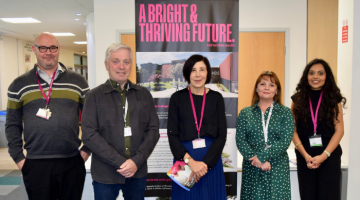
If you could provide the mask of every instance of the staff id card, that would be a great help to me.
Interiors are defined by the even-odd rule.
[[[321,147],[323,146],[322,143],[321,135],[312,135],[314,136],[309,136],[310,147]]]
[[[47,120],[49,120],[50,116],[51,118],[51,114],[50,110],[45,108],[46,109],[39,108],[38,112],[37,112],[36,116],[43,118]]]
[[[205,140],[206,139],[202,139],[198,138],[200,139],[196,139],[192,141],[193,147],[193,149],[202,148],[206,147]]]
[[[131,127],[125,127],[124,130],[124,137],[132,136]]]

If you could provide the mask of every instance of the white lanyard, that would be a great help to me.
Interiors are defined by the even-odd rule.
[[[126,119],[128,108],[128,102],[126,97],[125,107],[124,120],[124,121],[126,127]]]
[[[262,118],[262,122],[263,130],[264,134],[265,142],[266,143],[267,143],[268,137],[268,127],[269,123],[272,113],[273,108],[273,104],[272,102],[268,116],[268,118],[266,123],[265,125],[264,114],[261,109]],[[267,148],[269,147],[271,147],[266,144],[267,147]]]

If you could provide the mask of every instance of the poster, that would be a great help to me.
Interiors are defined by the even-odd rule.
[[[34,58],[35,56],[33,52],[32,51],[32,44],[30,43],[26,43],[25,42],[23,51],[24,53],[24,72],[27,72],[33,68],[35,62],[36,62]]]
[[[210,60],[212,80],[206,87],[222,94],[225,102],[226,116],[228,130],[227,141],[221,157],[223,162],[228,199],[235,199],[237,188],[237,150],[235,140],[238,97],[238,60],[239,4],[238,0],[220,1],[214,1],[204,0],[200,1],[178,0],[136,0],[135,10],[136,16],[136,72],[137,84],[146,87],[151,93],[154,99],[155,105],[160,122],[160,139],[148,161],[148,183],[145,193],[148,199],[167,199],[171,193],[171,179],[166,176],[166,172],[170,169],[173,163],[173,157],[170,150],[167,135],[167,122],[169,99],[174,92],[186,88],[188,85],[182,75],[182,69],[185,61],[193,54],[201,54]]]

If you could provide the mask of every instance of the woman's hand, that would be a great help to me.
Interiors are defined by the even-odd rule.
[[[191,180],[194,179],[196,183],[200,180],[200,176],[199,178],[194,172],[192,172],[189,177],[189,182],[193,181]]]
[[[314,165],[314,163],[312,161],[313,157],[311,157],[307,152],[304,156],[305,161],[306,159],[307,166],[309,169],[313,169]]]
[[[253,161],[251,163],[251,165],[256,167],[259,168],[263,165],[262,164],[259,159],[258,159],[256,155],[255,156],[249,159],[249,161]]]
[[[261,170],[264,171],[270,171],[271,170],[271,166],[269,162],[267,161],[261,166]]]
[[[194,174],[195,172],[195,174],[198,178],[199,179],[206,174],[208,169],[206,164],[204,162],[200,161],[195,161],[194,159],[190,159],[189,163],[188,164],[188,165],[191,169]]]
[[[313,165],[312,169],[316,169],[319,168],[320,165],[328,158],[326,154],[325,153],[321,153],[323,154],[313,157],[311,161]]]

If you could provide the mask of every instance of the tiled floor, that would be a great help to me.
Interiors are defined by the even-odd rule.
[[[18,170],[0,170],[0,200],[21,200],[25,199],[24,194],[24,188],[22,184],[22,179],[21,172]]]
[[[13,160],[11,158],[8,153],[8,148],[0,148],[0,200],[23,200],[27,199],[25,189],[22,183],[22,175],[20,171],[17,167]]]

